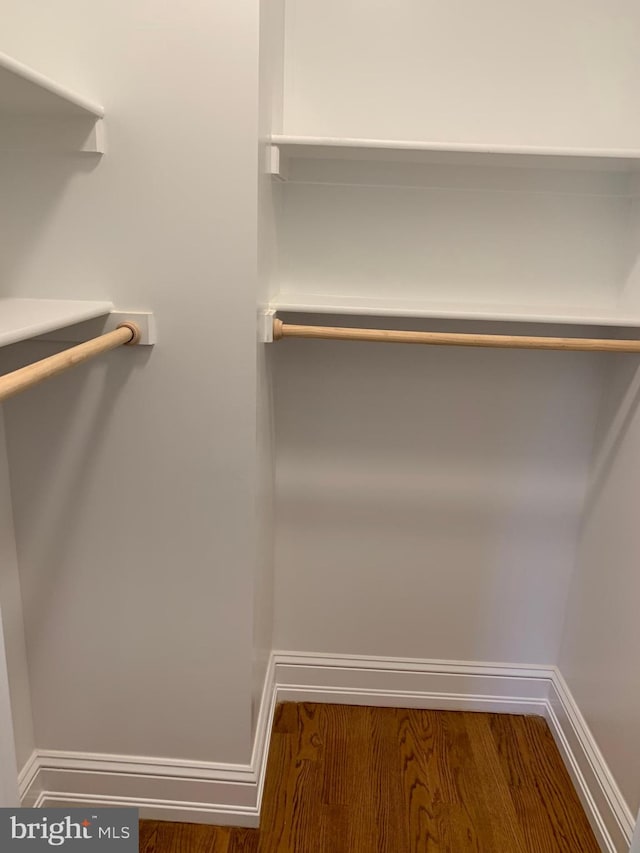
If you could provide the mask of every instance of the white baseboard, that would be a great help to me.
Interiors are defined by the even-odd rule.
[[[259,711],[251,760],[246,766],[170,759],[40,750],[35,751],[19,775],[19,786],[22,805],[29,807],[129,806],[139,808],[141,817],[166,820],[252,827],[257,827],[276,699],[275,678],[275,664],[272,658],[267,669]]]
[[[603,757],[591,732],[559,670],[554,668],[547,706],[546,718],[596,836],[603,850],[609,853],[628,853],[635,821]]]
[[[385,658],[375,658],[360,656],[328,656],[280,652],[275,654],[276,678],[278,701],[310,701],[343,704],[451,710],[468,710],[522,714],[536,713],[544,715],[552,669],[548,667]]]
[[[555,667],[350,656],[329,656],[307,653],[273,652],[265,681],[251,762],[243,766],[161,759],[37,750],[22,770],[19,781],[23,806],[129,805],[139,808],[142,817],[225,825],[258,826],[273,714],[277,701],[306,701],[361,705],[544,715],[548,722],[602,849],[608,853],[627,853],[635,822],[604,760],[561,675]]]

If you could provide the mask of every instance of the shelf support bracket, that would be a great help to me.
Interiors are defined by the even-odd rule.
[[[272,343],[274,339],[273,336],[274,322],[276,311],[272,308],[267,308],[258,313],[258,340],[262,343]]]
[[[0,151],[9,151],[56,152],[61,153],[74,152],[94,154],[104,154],[106,145],[104,123],[102,119],[94,117],[75,117],[62,119],[50,117],[15,116],[10,122],[0,122]]]
[[[285,183],[288,179],[288,160],[283,153],[279,146],[271,144],[266,146],[266,156],[267,160],[266,167],[266,172],[274,178]]]

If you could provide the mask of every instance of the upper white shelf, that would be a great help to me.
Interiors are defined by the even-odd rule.
[[[479,164],[544,168],[575,168],[587,170],[624,171],[640,168],[640,150],[515,146],[492,144],[443,143],[438,142],[276,135],[272,135],[271,142],[287,157],[297,159],[343,159],[422,163],[453,163],[475,165]]]
[[[109,314],[114,307],[110,301],[87,301],[40,299],[0,298],[0,347],[26,340],[88,320]]]
[[[557,324],[620,327],[640,327],[640,314],[628,315],[624,313],[603,308],[593,308],[574,306],[551,306],[547,307],[519,304],[462,303],[404,299],[310,294],[297,294],[282,292],[270,302],[270,308],[278,312],[290,312],[347,315],[415,318],[420,319],[471,320],[486,322],[524,322],[540,324]]]
[[[0,149],[23,149],[27,148],[59,150],[71,150],[101,153],[104,149],[101,120],[105,114],[102,106],[83,96],[62,86],[53,80],[0,52]]]
[[[0,114],[5,115],[72,116],[89,116],[103,119],[104,113],[102,106],[79,94],[68,89],[7,55],[0,53]]]

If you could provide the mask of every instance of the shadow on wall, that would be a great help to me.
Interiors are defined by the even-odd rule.
[[[640,401],[640,360],[636,354],[618,354],[610,357],[605,378],[604,392],[599,414],[599,418],[588,489],[582,516],[582,530],[587,526],[598,503],[620,448],[637,412]]]
[[[15,295],[34,297],[51,294],[44,283],[40,292],[38,285],[32,286],[27,294],[20,286],[22,276],[28,269],[31,257],[46,234],[49,220],[70,182],[94,171],[100,164],[100,155],[92,154],[4,151],[0,160],[0,195],[11,200],[11,204],[0,205],[0,298]],[[75,288],[72,292],[65,288],[65,281],[60,281],[58,298],[83,298]],[[79,224],[78,232],[79,238],[83,224]]]
[[[602,356],[597,354],[483,350],[375,344],[286,341],[277,345],[276,366],[277,510],[276,646],[309,651],[505,661],[553,662],[558,652],[563,610],[587,477],[602,376]]]
[[[151,354],[150,348],[121,348],[93,362],[80,365],[4,403],[10,472],[12,459],[21,459],[20,474],[21,482],[19,511],[15,512],[18,553],[21,571],[30,574],[40,566],[46,566],[46,572],[40,572],[35,582],[23,584],[24,609],[29,621],[30,653],[37,649],[42,627],[47,623],[52,600],[62,594],[72,579],[65,577],[69,550],[75,543],[74,531],[88,495],[87,487],[94,477],[95,462],[100,456],[105,439],[112,427],[112,417],[120,395],[134,373],[143,369]],[[32,342],[16,345],[3,352],[2,370],[10,370],[58,351],[63,347],[45,343]],[[96,543],[96,548],[104,547],[107,542],[115,557],[118,547],[116,531],[105,531],[105,541]],[[122,501],[132,500],[122,491]]]

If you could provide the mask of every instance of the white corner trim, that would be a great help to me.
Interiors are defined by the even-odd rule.
[[[640,853],[640,813],[639,813],[636,821],[635,830],[633,836],[629,853]]]
[[[275,662],[273,654],[271,653],[268,664],[261,699],[252,754],[251,762],[256,782],[256,800],[257,824],[259,820],[265,781],[270,742],[277,700],[277,688]]]
[[[18,796],[19,792],[16,783],[17,762],[15,749],[13,715],[11,706],[9,677],[7,669],[2,617],[0,610],[0,807],[14,807],[19,801]],[[0,421],[0,429],[2,425]]]
[[[589,728],[559,670],[554,669],[547,707],[546,718],[593,829],[603,849],[609,853],[628,853],[634,828],[633,816],[605,761]]]
[[[274,662],[271,658],[265,676],[251,760],[245,765],[138,756],[43,750],[36,750],[24,766],[19,776],[19,788],[22,805],[36,807],[61,805],[132,806],[139,808],[142,817],[224,825],[257,826],[276,696]]]
[[[23,805],[43,806],[66,805],[138,806],[143,817],[225,825],[258,826],[275,704],[284,701],[310,701],[343,704],[542,715],[546,718],[602,850],[612,853],[627,853],[633,832],[634,820],[558,668],[549,666],[300,653],[276,651],[271,656],[264,684],[251,760],[246,766],[171,759],[37,750],[20,772],[19,787]]]

